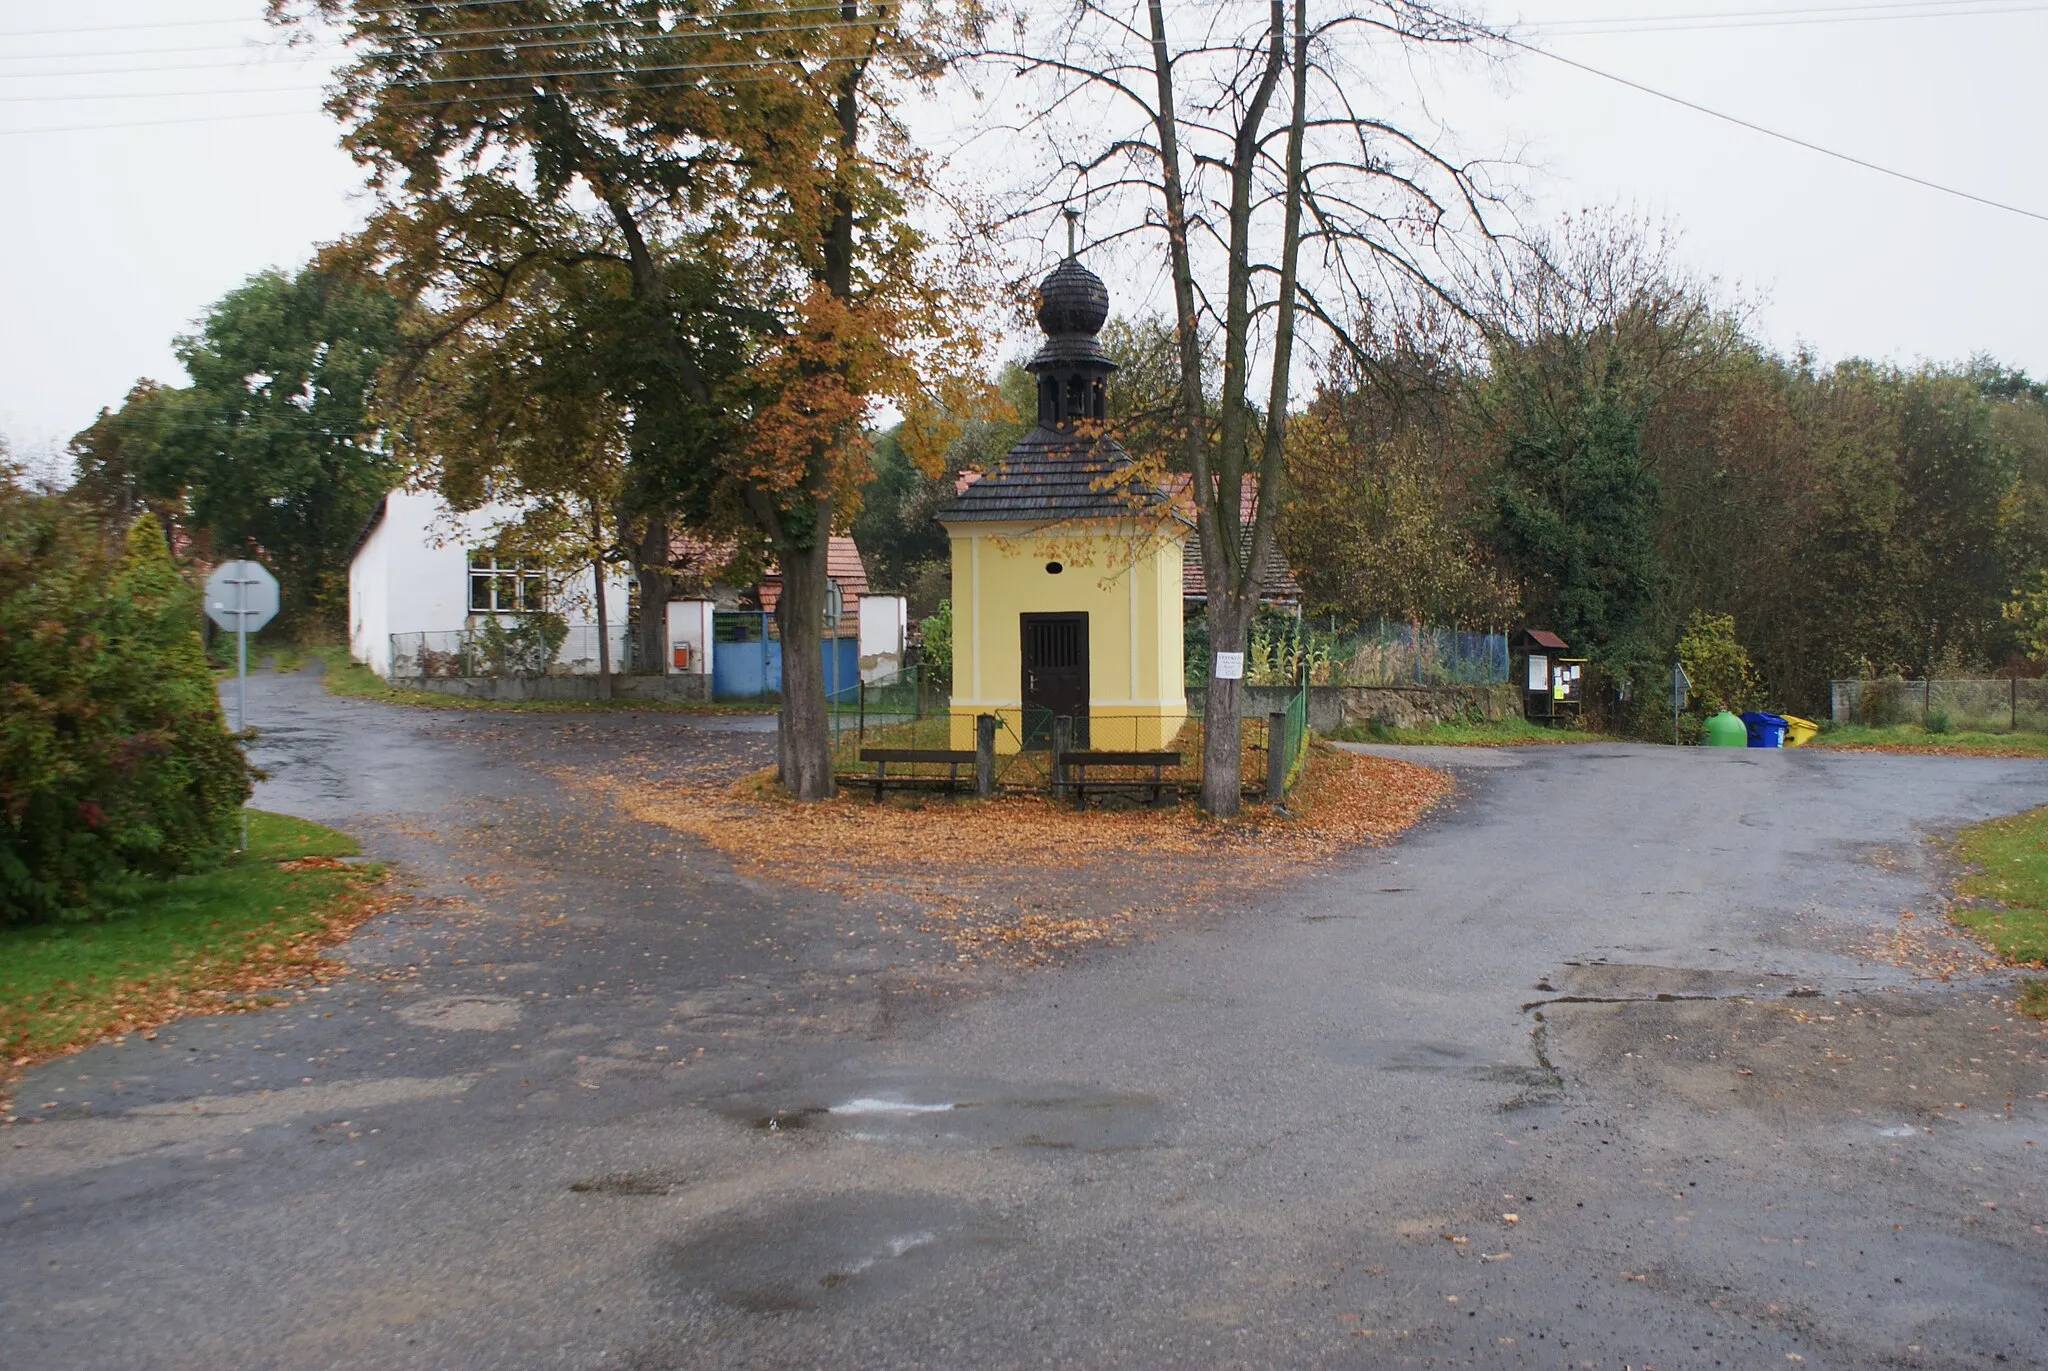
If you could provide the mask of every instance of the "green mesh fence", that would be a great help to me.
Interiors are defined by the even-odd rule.
[[[1284,777],[1283,793],[1291,790],[1298,778],[1307,754],[1308,730],[1308,686],[1304,683],[1290,702],[1285,714],[1285,724],[1282,742],[1283,754],[1287,759]]]

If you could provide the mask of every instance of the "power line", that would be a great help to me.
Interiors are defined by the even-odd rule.
[[[556,78],[602,77],[768,68],[802,68],[812,63],[821,66],[868,60],[868,53],[805,59],[750,59],[711,63],[675,63],[632,68],[618,67],[569,69],[534,72],[480,73],[471,76],[426,78],[397,84],[401,86],[468,86],[488,82],[531,82]],[[0,103],[26,103],[54,101],[197,98],[231,95],[318,93],[323,87],[287,86],[207,91],[118,92],[0,96]],[[523,93],[517,88],[464,96],[458,95],[427,101],[398,102],[399,107],[419,107],[457,101],[486,101],[511,98]],[[638,90],[670,89],[696,82],[645,83],[622,89],[627,92]]]
[[[1500,41],[1583,72],[1708,116],[1834,159],[1929,189],[2042,222],[2048,222],[2048,215],[1936,182],[1815,143],[1709,107],[1504,35],[1493,34]]]
[[[0,138],[15,137],[40,134],[56,134],[111,130],[123,130],[249,119],[271,119],[283,117],[316,115],[326,120],[326,110],[316,107],[302,107],[297,109],[273,111],[248,111],[196,116],[177,116],[158,119],[61,126],[43,126],[15,129],[0,129]]]
[[[273,113],[245,112],[62,126],[43,126],[19,129],[0,129],[0,137],[129,129],[252,118],[276,117],[276,113],[325,115],[324,109],[303,108]],[[506,91],[488,95],[449,94],[433,100],[396,102],[396,108],[433,108],[474,103],[493,103],[515,98],[525,92]],[[630,93],[683,89],[698,86],[697,80],[646,83],[630,88]],[[779,78],[764,76],[728,76],[723,84],[732,85],[771,81]],[[828,64],[863,60],[853,57],[828,60]],[[783,63],[757,62],[751,66],[779,66]],[[312,88],[302,88],[302,93],[314,93]],[[615,88],[602,94],[622,93]],[[211,92],[192,92],[195,96]]]
[[[1780,11],[1743,11],[1662,16],[1641,20],[1600,19],[1535,21],[1521,32],[1541,36],[1596,36],[1687,32],[1938,18],[1994,17],[2048,12],[2043,0],[1890,0],[1886,3],[1811,7]],[[867,19],[751,28],[681,27],[646,34],[648,40],[746,37],[769,34],[870,28],[883,21]],[[235,69],[253,66],[253,61],[185,63],[151,67],[124,67],[63,71],[0,71],[0,79],[61,79]],[[549,22],[442,31],[429,36],[444,40],[582,29],[614,30],[627,20],[605,19]],[[432,57],[570,47],[593,42],[598,35],[570,34],[528,42],[487,43],[463,47],[436,46]],[[247,43],[171,49],[137,49],[56,54],[0,54],[0,62],[26,62],[99,57],[152,56],[167,52],[247,51]],[[305,57],[337,55],[353,50],[346,38],[341,43],[292,49],[276,44],[273,50]],[[839,12],[837,5],[816,5],[772,11],[727,11],[719,18],[773,13],[778,16],[813,11]],[[60,98],[119,98],[109,95]]]
[[[2023,16],[2048,11],[2048,7],[2036,2],[1998,7],[1900,13],[1870,13],[1839,15],[1818,14],[1802,17],[1797,14],[1781,18],[1732,20],[1724,23],[1707,17],[1698,22],[1684,23],[1655,20],[1633,21],[1577,21],[1580,26],[1573,26],[1573,21],[1529,25],[1522,31],[1541,36],[1593,36],[1753,30],[1801,26],[1813,26],[1936,19],[1949,20],[1977,17]]]
[[[166,21],[155,23],[92,26],[68,29],[22,30],[0,31],[0,38],[51,36],[77,36],[104,33],[146,31],[170,28],[235,25],[249,23],[245,17],[219,19]],[[436,12],[500,4],[505,0],[446,0],[442,3],[397,5],[366,9],[347,15],[347,19],[432,11]],[[825,11],[838,12],[840,4],[819,4],[804,6],[782,6],[751,10],[716,11],[719,18],[783,15]],[[624,16],[617,20],[564,21],[529,27],[561,27],[585,24],[604,24],[633,22]]]
[[[702,28],[670,30],[651,36],[654,40],[723,40],[791,33],[821,33],[839,30],[876,30],[885,20],[856,20],[745,28]],[[179,64],[157,67],[133,67],[61,72],[0,72],[0,79],[33,80],[247,68],[252,62],[232,62]],[[592,36],[575,35],[523,43],[494,43],[463,47],[435,46],[426,56],[432,59],[481,53],[491,54],[546,48],[568,48],[595,43]],[[345,44],[295,50],[304,56],[339,55],[353,51]],[[490,30],[468,30],[436,37],[470,37]],[[528,31],[526,26],[512,26],[502,32]],[[85,95],[53,98],[118,98]],[[481,78],[443,78],[451,81]],[[502,73],[509,77],[526,73]]]
[[[1946,12],[2025,2],[2021,0],[1867,0],[1857,3],[1781,7],[1765,9],[1704,11],[1659,15],[1607,16],[1579,18],[1532,19],[1525,21],[1526,28],[1550,30],[1627,23],[1648,25],[1702,21],[1773,21],[1810,16],[1884,17],[1891,12],[1904,10],[1923,11],[1935,18]]]

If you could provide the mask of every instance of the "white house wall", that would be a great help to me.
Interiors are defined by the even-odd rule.
[[[868,595],[858,601],[859,668],[862,681],[873,683],[901,671],[907,636],[907,600],[902,596]]]
[[[669,656],[664,668],[670,674],[687,674],[708,675],[712,673],[714,645],[713,624],[714,602],[695,600],[689,601],[675,600],[666,605]],[[685,668],[676,665],[676,648],[688,647],[689,665]]]
[[[390,676],[392,634],[453,633],[475,626],[469,608],[469,551],[492,542],[500,528],[518,517],[514,506],[494,505],[464,514],[451,513],[437,495],[401,489],[387,495],[383,519],[358,551],[349,568],[351,653],[382,676]],[[593,574],[587,566],[564,578],[556,608],[573,632],[560,657],[583,659],[575,669],[595,671]],[[628,587],[622,572],[606,576],[608,633],[614,670],[623,662],[627,648]]]

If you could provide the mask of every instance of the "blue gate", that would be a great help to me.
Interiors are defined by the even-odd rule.
[[[715,613],[713,617],[712,687],[715,700],[756,700],[779,695],[782,682],[782,646],[773,614],[753,611]],[[828,697],[857,685],[859,679],[858,640],[852,637],[825,639],[822,661],[825,689]]]
[[[781,681],[781,645],[771,613],[751,612],[718,612],[713,615],[712,684],[714,700],[760,699],[779,692]]]

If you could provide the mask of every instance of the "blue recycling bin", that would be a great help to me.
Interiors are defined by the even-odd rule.
[[[1740,716],[1746,728],[1748,737],[1747,746],[1753,748],[1782,748],[1789,723],[1782,716],[1764,711],[1750,711]]]

